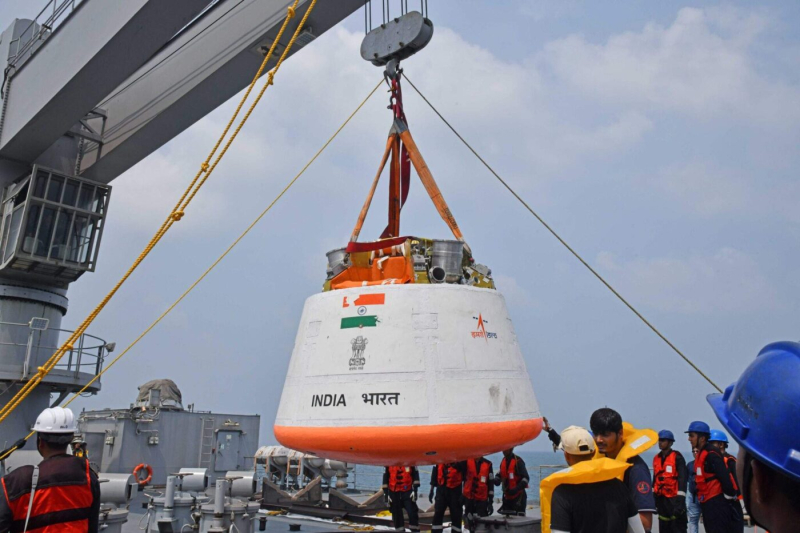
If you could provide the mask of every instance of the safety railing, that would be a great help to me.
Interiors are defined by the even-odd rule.
[[[62,334],[71,335],[74,331],[65,329],[51,328],[41,330],[31,328],[30,324],[5,322],[0,321],[0,329],[3,333],[0,339],[0,347],[10,347],[25,351],[25,356],[22,375],[23,380],[36,372],[35,361],[46,361],[60,346],[59,338]],[[104,359],[109,352],[113,350],[115,346],[98,337],[85,333],[79,337],[73,348],[66,353],[62,363],[55,365],[55,370],[65,371],[72,374],[76,379],[80,374],[88,374],[94,376],[101,372]],[[19,341],[25,337],[26,342],[14,342],[14,338]]]
[[[20,61],[28,55],[38,43],[44,42],[59,25],[63,23],[78,6],[88,0],[48,0],[47,4],[31,22],[22,34],[10,42],[9,68],[17,67]]]

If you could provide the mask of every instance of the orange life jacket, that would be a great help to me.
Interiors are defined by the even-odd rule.
[[[389,478],[388,487],[390,491],[397,492],[405,492],[411,490],[413,485],[412,467],[393,466],[389,468]]]
[[[54,457],[41,462],[39,466],[39,474],[27,528],[29,532],[44,533],[86,533],[89,529],[89,518],[92,511],[93,497],[89,464],[87,460],[65,455]],[[33,467],[28,466],[19,468],[2,479],[3,492],[12,515],[11,533],[22,532],[27,518],[31,492]]]
[[[737,482],[736,478],[733,473],[735,470],[736,458],[733,456],[728,454],[724,454],[723,459],[725,463],[726,468],[729,473],[730,478],[737,495],[737,499],[742,500],[743,497],[739,488]],[[733,468],[730,468],[729,462],[733,462]]]
[[[672,450],[663,461],[660,453],[655,456],[653,460],[654,479],[653,488],[654,494],[668,498],[676,497],[678,492],[678,476],[676,460],[678,453]]]
[[[697,498],[700,503],[706,502],[715,497],[723,493],[721,484],[716,475],[705,471],[705,461],[710,453],[719,453],[716,451],[710,451],[705,446],[698,454],[695,463],[695,478],[697,489]]]
[[[485,460],[480,460],[480,467],[478,467],[476,459],[471,459],[467,461],[467,474],[464,486],[464,494],[466,498],[478,501],[487,501],[489,492],[489,485],[492,481],[489,479],[491,464]]]
[[[460,471],[451,463],[437,465],[437,479],[439,487],[455,488],[460,487],[463,481],[463,477]]]
[[[500,475],[503,485],[504,491],[515,491],[519,482],[516,471],[517,461],[516,455],[514,456],[509,463],[505,457],[502,459],[500,467]]]

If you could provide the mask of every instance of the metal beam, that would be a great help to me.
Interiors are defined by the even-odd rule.
[[[139,68],[207,5],[210,0],[128,0],[111,3],[103,0],[85,0],[75,10],[16,72],[12,71],[3,127],[0,137],[0,157],[25,162],[32,162],[97,105],[99,101]]]
[[[269,45],[274,39],[291,3],[287,0],[224,0],[210,13],[172,41],[137,72],[99,104],[108,114],[101,157],[98,161],[95,153],[85,154],[82,164],[82,176],[106,183],[112,180],[176,136],[248,85],[263,59],[260,47]],[[365,4],[363,0],[319,0],[308,20],[306,30],[317,37]],[[281,43],[285,45],[308,7],[309,0],[301,3]],[[292,54],[303,47],[298,39]]]

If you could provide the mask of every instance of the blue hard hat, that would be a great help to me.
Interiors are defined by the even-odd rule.
[[[684,433],[692,433],[690,432],[699,433],[703,433],[710,434],[710,428],[708,424],[704,422],[700,421],[694,421],[690,423],[688,430]]]
[[[800,342],[777,342],[765,346],[735,383],[728,387],[723,394],[710,394],[707,399],[723,426],[746,451],[768,466],[785,474],[800,482]]]
[[[728,438],[726,434],[721,430],[713,429],[710,434],[709,442],[715,441],[716,442],[720,442],[729,443]]]
[[[659,440],[663,439],[667,439],[673,441],[674,443],[675,439],[673,433],[669,430],[663,430],[659,431],[658,436]]]

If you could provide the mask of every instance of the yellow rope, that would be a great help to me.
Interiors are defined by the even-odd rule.
[[[286,193],[315,161],[355,116],[383,83],[381,79],[366,97],[316,153],[275,198],[234,241],[203,273],[200,277],[195,280],[169,307],[124,350],[80,390],[73,395],[63,406],[68,406],[111,368],[139,342],[177,306],[233,249],[258,223]],[[2,460],[15,451],[15,446],[0,458]],[[31,432],[27,435],[26,440],[35,433]]]
[[[287,15],[279,32],[266,55],[251,83],[226,127],[190,184],[184,192],[174,208],[145,248],[127,271],[95,308],[62,345],[44,364],[37,369],[37,373],[15,394],[13,398],[0,409],[0,424],[4,421],[10,414],[43,380],[46,376],[87,329],[107,304],[173,225],[184,216],[186,209],[200,189],[206,182],[237,136],[269,86],[273,84],[275,75],[293,46],[309,15],[316,5],[317,0],[312,0],[303,18],[275,66],[268,74],[268,79],[259,93],[213,163],[209,164],[224,140],[258,79],[263,72],[289,22],[295,15],[295,10],[300,0],[295,0],[292,6],[288,8]]]

